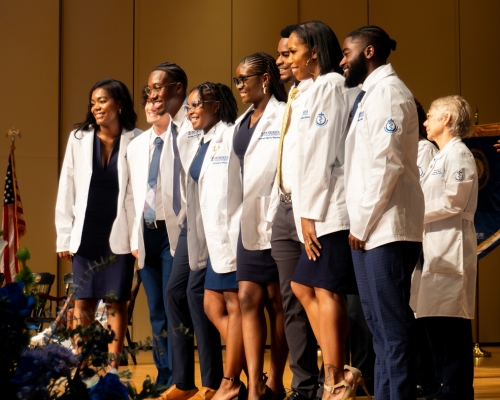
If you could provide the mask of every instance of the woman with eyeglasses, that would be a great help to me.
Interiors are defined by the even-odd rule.
[[[246,389],[239,379],[243,366],[243,346],[240,305],[238,299],[238,285],[236,279],[236,246],[239,223],[239,202],[228,202],[228,178],[229,156],[232,149],[232,126],[237,118],[237,104],[230,88],[225,85],[206,82],[192,89],[185,106],[187,115],[194,129],[203,132],[199,140],[198,151],[188,163],[187,183],[186,190],[188,234],[187,235],[190,265],[193,271],[204,267],[199,261],[206,262],[204,305],[205,312],[210,320],[217,328],[226,343],[226,359],[223,378],[219,388],[213,398],[214,400],[238,398],[243,400],[246,396]],[[233,169],[232,173],[238,178],[238,171]]]
[[[288,351],[284,330],[284,319],[277,267],[272,257],[270,248],[271,230],[266,218],[272,188],[275,177],[280,130],[287,96],[274,58],[266,53],[255,53],[244,58],[237,67],[234,82],[241,96],[243,103],[250,104],[249,108],[236,122],[234,130],[233,149],[231,157],[240,163],[230,163],[230,171],[234,168],[238,171],[239,180],[232,180],[230,172],[230,186],[229,200],[241,202],[241,226],[238,239],[236,258],[237,267],[236,274],[239,289],[238,294],[242,316],[243,340],[248,370],[248,397],[252,400],[263,399],[273,400],[286,398],[282,379]],[[268,378],[263,376],[263,358],[267,332],[264,308],[268,310],[271,327],[271,367]]]
[[[358,294],[348,237],[349,225],[345,196],[343,167],[345,141],[349,125],[349,116],[360,89],[346,89],[339,62],[343,57],[337,38],[331,28],[319,21],[311,21],[298,26],[290,36],[288,43],[289,56],[292,72],[299,81],[313,78],[314,84],[308,91],[309,95],[298,124],[298,177],[296,185],[292,190],[299,203],[293,202],[298,235],[305,245],[292,278],[292,289],[306,311],[312,328],[322,352],[325,379],[323,399],[351,399],[355,394],[357,383],[363,383],[360,371],[345,365],[345,342],[348,331],[348,317],[344,294]]]
[[[74,281],[77,288],[74,315],[74,322],[85,327],[92,323],[99,299],[107,299],[108,322],[117,337],[109,346],[109,351],[113,356],[111,367],[118,368],[127,325],[127,302],[130,298],[133,278],[135,258],[131,255],[129,232],[132,228],[129,223],[135,211],[124,202],[128,178],[128,170],[125,156],[128,145],[135,136],[134,129],[137,118],[128,89],[122,82],[111,79],[103,79],[96,83],[90,91],[88,108],[85,120],[77,124],[69,139],[61,172],[56,207],[57,252],[59,257],[72,262]],[[98,268],[94,266],[111,257],[115,258],[114,262]]]

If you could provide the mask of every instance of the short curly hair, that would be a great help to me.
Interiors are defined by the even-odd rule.
[[[472,128],[471,108],[467,101],[462,97],[458,95],[452,95],[439,98],[433,101],[430,108],[435,110],[436,113],[439,120],[443,119],[446,114],[450,115],[451,120],[448,126],[451,133],[462,138],[468,135]]]

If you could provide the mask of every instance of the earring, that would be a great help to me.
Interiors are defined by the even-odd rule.
[[[263,84],[263,91],[265,95],[267,92],[267,88],[265,84]]]
[[[307,68],[309,63],[309,60],[310,62],[312,58],[311,58],[307,60],[306,64],[306,68],[309,73],[314,76],[315,74],[313,72],[309,71],[309,68]]]
[[[121,111],[123,110],[119,109],[119,113],[121,116]]]

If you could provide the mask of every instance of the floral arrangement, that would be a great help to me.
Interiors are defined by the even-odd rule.
[[[108,355],[108,344],[114,340],[114,332],[96,322],[88,327],[78,326],[71,328],[63,327],[56,342],[50,342],[45,346],[29,347],[31,335],[27,320],[38,300],[31,292],[34,284],[32,274],[25,262],[30,259],[29,249],[20,249],[16,255],[22,264],[21,272],[16,277],[16,282],[9,283],[0,290],[0,386],[2,390],[2,399],[7,400],[15,399],[38,400],[52,399],[111,400],[157,398],[167,387],[154,385],[149,378],[144,382],[142,391],[138,392],[131,382],[127,381],[131,376],[130,371],[119,372],[105,372],[111,361]],[[73,345],[78,348],[77,354],[59,343],[67,338],[76,338]],[[109,260],[104,261],[95,267],[103,267]],[[151,345],[149,340],[143,347]]]

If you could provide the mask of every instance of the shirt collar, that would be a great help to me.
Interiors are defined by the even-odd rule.
[[[390,75],[395,74],[395,71],[390,63],[380,66],[371,73],[366,79],[363,83],[362,88],[366,93],[371,87],[375,85],[384,78]]]
[[[187,118],[187,115],[184,106],[187,105],[187,97],[186,97],[183,103],[178,111],[174,117],[173,117],[172,121],[176,126],[178,128],[182,125],[183,121]]]

